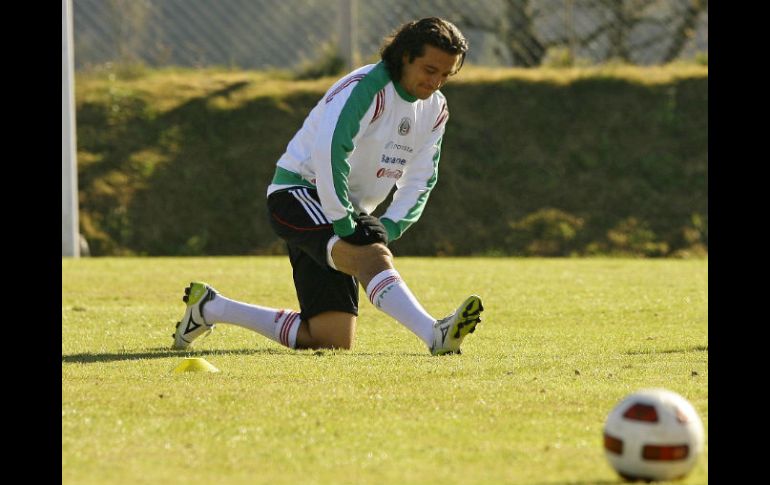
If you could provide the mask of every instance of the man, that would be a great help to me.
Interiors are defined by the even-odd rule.
[[[174,348],[187,349],[197,337],[209,333],[216,323],[229,323],[246,327],[290,348],[352,348],[358,311],[358,283],[362,285],[371,303],[415,333],[434,355],[460,353],[461,342],[481,322],[482,301],[472,294],[450,315],[438,321],[424,310],[394,267],[387,243],[401,237],[406,229],[419,219],[429,194],[436,182],[441,143],[448,117],[447,103],[439,88],[463,66],[468,44],[457,26],[438,18],[426,18],[406,24],[384,42],[379,63],[361,67],[336,82],[316,105],[279,160],[272,182],[267,189],[269,218],[274,231],[286,241],[301,312],[252,305],[228,299],[203,282],[192,282],[185,292],[186,311],[176,330]],[[370,215],[396,185],[391,203],[380,219]]]

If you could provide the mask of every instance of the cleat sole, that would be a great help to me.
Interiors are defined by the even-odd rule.
[[[456,329],[452,338],[459,339],[463,338],[468,334],[474,332],[476,327],[481,320],[480,315],[481,311],[483,311],[483,306],[480,298],[474,295],[465,306],[461,314],[462,318],[458,321]]]

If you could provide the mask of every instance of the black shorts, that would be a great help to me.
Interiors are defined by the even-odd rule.
[[[328,311],[338,311],[358,315],[358,279],[334,269],[327,264],[327,245],[334,233],[331,221],[323,214],[316,189],[298,186],[274,192],[268,196],[267,204],[269,221],[276,234],[286,242],[293,271],[293,277],[300,308],[301,318],[306,321],[319,314]]]

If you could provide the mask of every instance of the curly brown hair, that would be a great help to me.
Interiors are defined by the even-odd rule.
[[[453,74],[459,71],[464,62],[468,47],[468,43],[461,31],[452,23],[446,20],[435,17],[428,17],[419,20],[406,23],[385,39],[384,43],[380,51],[381,58],[391,77],[395,81],[400,81],[403,67],[403,57],[406,52],[410,63],[416,58],[424,55],[426,44],[440,49],[450,54],[460,55],[459,63]]]

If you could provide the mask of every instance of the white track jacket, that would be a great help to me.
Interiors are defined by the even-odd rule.
[[[344,237],[354,232],[354,216],[361,212],[372,213],[387,197],[395,184],[397,189],[389,206],[381,218],[391,241],[400,237],[408,227],[419,219],[431,190],[436,184],[442,139],[449,113],[444,95],[437,90],[429,99],[421,100],[407,93],[403,87],[391,80],[384,64],[380,62],[362,67],[345,76],[334,84],[312,110],[278,161],[275,175],[267,191],[268,195],[274,191],[298,185],[316,188],[325,215],[333,222],[334,233]]]

